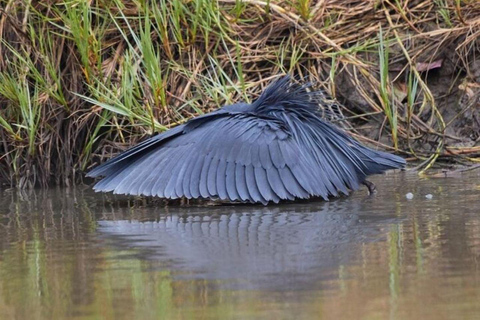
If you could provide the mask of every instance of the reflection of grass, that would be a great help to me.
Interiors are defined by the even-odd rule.
[[[389,269],[389,282],[390,304],[390,319],[395,319],[398,307],[398,299],[400,287],[400,266],[402,262],[400,257],[402,248],[400,241],[403,241],[400,237],[400,226],[395,225],[391,227],[389,234],[389,263],[388,261]]]
[[[7,319],[64,319],[80,314],[86,319],[172,319],[229,318],[240,315],[248,317],[257,315],[265,304],[255,294],[251,297],[249,292],[242,293],[247,297],[236,306],[238,293],[227,291],[219,291],[214,281],[193,280],[173,281],[171,271],[163,270],[153,262],[130,258],[136,252],[132,250],[122,251],[105,249],[99,250],[97,246],[87,248],[80,246],[76,249],[67,247],[65,252],[49,249],[44,241],[33,240],[25,247],[13,247],[7,251],[0,263],[0,317]]]

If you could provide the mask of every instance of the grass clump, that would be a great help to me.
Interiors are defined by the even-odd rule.
[[[343,105],[344,125],[356,138],[380,147],[401,152],[410,158],[420,160],[418,169],[424,170],[440,159],[462,164],[478,161],[480,153],[478,126],[479,69],[480,7],[475,0],[364,1],[256,0],[93,1],[75,0],[60,2],[0,0],[0,181],[6,185],[24,187],[54,183],[68,185],[81,179],[83,172],[149,135],[165,130],[194,116],[240,100],[252,100],[277,74],[290,72],[315,82]]]

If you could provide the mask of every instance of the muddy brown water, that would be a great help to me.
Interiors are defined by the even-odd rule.
[[[65,190],[61,189],[21,193],[1,190],[0,209],[0,319],[256,319],[480,319],[480,176],[473,172],[456,178],[422,179],[412,174],[397,174],[373,177],[379,191],[375,197],[367,197],[365,189],[348,197],[331,201],[267,206],[157,207],[123,197],[93,193],[90,189]],[[415,194],[411,201],[404,197],[408,192]],[[425,198],[425,194],[433,194],[431,201]]]

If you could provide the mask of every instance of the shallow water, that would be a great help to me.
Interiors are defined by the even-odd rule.
[[[157,207],[123,197],[93,193],[88,189],[39,191],[23,193],[0,190],[0,319],[194,319],[230,318],[299,319],[480,319],[480,176],[473,172],[457,178],[421,179],[415,175],[399,174],[373,177],[379,191],[375,197],[368,197],[364,189],[349,197],[327,202],[316,202],[270,206],[234,206],[170,208]],[[411,201],[404,197],[408,192],[415,194]],[[426,199],[425,194],[433,194],[433,200]]]

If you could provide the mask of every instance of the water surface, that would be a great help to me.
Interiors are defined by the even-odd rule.
[[[373,177],[379,191],[375,197],[368,197],[364,189],[349,197],[326,202],[313,202],[268,206],[164,207],[131,198],[93,193],[88,187],[29,192],[0,191],[0,319],[214,319],[218,318],[309,319],[472,319],[480,318],[480,176],[474,172],[455,178],[420,179],[416,175],[398,174]],[[411,201],[404,196],[408,192],[415,194]],[[426,199],[425,194],[433,194],[433,200]]]

